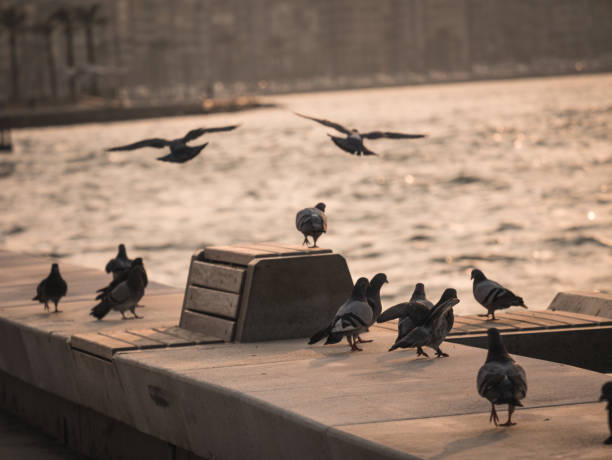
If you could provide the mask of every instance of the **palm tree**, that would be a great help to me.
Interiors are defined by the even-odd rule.
[[[83,26],[85,33],[87,56],[87,62],[90,67],[95,66],[96,62],[95,50],[94,31],[95,24],[96,25],[102,24],[107,20],[98,16],[101,8],[100,3],[87,6],[77,7],[74,8],[75,17]],[[91,76],[91,90],[92,94],[97,95],[99,94],[98,83],[95,71]]]
[[[0,10],[0,23],[4,28],[8,30],[9,45],[11,60],[11,100],[16,101],[20,100],[19,75],[19,65],[17,53],[17,38],[26,21],[26,16],[25,12],[21,7],[15,6],[10,6]]]

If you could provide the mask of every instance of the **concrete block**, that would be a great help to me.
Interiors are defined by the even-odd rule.
[[[351,277],[345,259],[337,254],[320,254],[309,256],[279,257],[260,259],[255,259],[248,265],[244,291],[241,302],[235,340],[242,342],[296,338],[309,336],[330,322],[339,306],[346,300],[353,286]]]
[[[235,321],[233,321],[188,310],[184,310],[181,316],[181,321],[180,326],[183,328],[195,331],[204,334],[220,338],[226,341],[231,341],[233,337],[235,328]]]
[[[31,365],[22,334],[22,329],[20,325],[4,318],[0,318],[0,369],[13,376],[27,382],[33,382]]]
[[[597,293],[589,292],[559,292],[553,299],[548,308],[549,310],[558,311],[564,311],[608,318],[612,318],[612,294]]]
[[[199,287],[192,285],[187,287],[185,306],[186,309],[193,310],[233,319],[237,318],[240,297],[239,294]]]

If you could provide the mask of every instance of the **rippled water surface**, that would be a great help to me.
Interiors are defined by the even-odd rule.
[[[347,258],[353,278],[385,270],[391,283],[383,288],[383,303],[388,306],[409,296],[415,282],[424,281],[431,297],[438,297],[445,286],[457,287],[462,302],[457,308],[460,313],[480,311],[471,293],[470,268],[476,266],[523,297],[528,305],[544,309],[557,291],[571,289],[612,291],[612,75],[488,82],[292,95],[273,98],[283,107],[238,113],[22,130],[14,132],[15,153],[0,156],[0,247],[18,251],[55,255],[77,264],[100,267],[115,253],[118,241],[126,243],[130,256],[142,255],[152,279],[184,287],[190,254],[203,245],[271,241],[301,244],[302,236],[293,228],[296,210],[326,201],[330,232],[320,239],[320,246],[332,248]],[[155,162],[158,150],[106,153],[103,148],[149,137],[179,137],[191,128],[241,122],[240,130],[206,136],[210,144],[196,160],[180,165]],[[337,149],[325,134],[332,130],[293,115],[290,110],[320,116],[363,130],[390,130],[428,133],[426,140],[369,140],[368,147],[381,155],[377,158],[355,158]]]

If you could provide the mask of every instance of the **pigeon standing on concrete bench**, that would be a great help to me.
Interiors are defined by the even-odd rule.
[[[612,381],[605,383],[602,387],[602,393],[599,401],[607,401],[608,403],[606,408],[608,412],[608,420],[610,435],[603,443],[608,445],[612,444]]]
[[[131,268],[138,259],[136,265],[140,265],[142,268],[141,276],[142,276],[144,283],[144,287],[146,288],[148,284],[148,279],[146,271],[143,262],[141,258],[137,258],[132,261],[130,261],[130,265],[128,269],[123,271],[119,274],[106,286],[97,290],[96,293],[98,293],[95,300],[100,300],[122,282],[126,281]]]
[[[332,321],[327,327],[316,333],[310,339],[308,344],[313,344],[327,337],[325,344],[332,344],[340,342],[345,335],[352,351],[363,351],[357,346],[359,334],[366,331],[370,325],[374,323],[374,312],[372,307],[368,304],[366,294],[369,283],[367,278],[360,278],[355,285],[351,294],[347,301],[341,305]]]
[[[491,315],[491,320],[495,320],[495,311],[508,308],[512,306],[519,306],[524,308],[528,308],[524,303],[522,298],[515,295],[513,292],[494,281],[487,278],[480,269],[474,269],[471,273],[471,279],[473,279],[473,293],[476,300],[487,309],[487,315],[483,314],[478,316],[486,316],[487,318]]]
[[[117,253],[116,257],[108,261],[105,268],[106,273],[112,273],[114,279],[122,275],[127,273],[131,267],[132,261],[127,256],[126,249],[124,244],[119,244]]]
[[[55,313],[59,312],[58,307],[59,300],[67,294],[67,284],[60,274],[58,263],[53,263],[52,265],[50,274],[37,285],[37,295],[31,299],[40,301],[39,302],[44,304],[44,308],[47,312],[49,309],[48,302],[51,301],[55,304]]]
[[[312,248],[317,248],[316,243],[321,234],[326,232],[327,228],[327,219],[325,214],[326,204],[321,202],[314,206],[316,207],[303,209],[296,214],[296,227],[304,236],[304,240],[302,244],[308,245],[308,236],[313,237],[313,244]]]
[[[515,407],[524,405],[520,402],[527,394],[527,382],[525,370],[513,360],[508,353],[501,339],[499,332],[495,327],[487,330],[488,338],[488,353],[485,363],[480,369],[477,376],[477,388],[480,395],[491,402],[491,411],[490,420],[497,426],[510,426],[516,424],[510,421]],[[498,416],[494,404],[508,404],[508,419],[506,423],[500,425]]]
[[[146,275],[141,258],[137,258],[132,262],[132,266],[123,280],[115,280],[97,297],[101,299],[97,305],[93,307],[90,314],[99,320],[106,316],[110,310],[120,311],[123,319],[132,319],[125,316],[124,312],[128,310],[133,314],[133,318],[143,318],[135,313],[135,309],[137,304],[144,295],[146,280]]]
[[[437,357],[447,357],[449,356],[440,349],[440,344],[442,343],[452,327],[454,320],[454,314],[449,321],[448,314],[459,301],[456,290],[448,287],[443,293],[439,301],[427,314],[424,320],[405,335],[399,335],[395,343],[388,351],[392,351],[398,348],[408,348],[417,347],[417,355],[429,356],[421,348],[427,346],[434,349]]]

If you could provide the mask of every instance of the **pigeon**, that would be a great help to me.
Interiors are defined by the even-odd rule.
[[[498,426],[512,426],[511,417],[515,407],[524,405],[520,402],[527,394],[527,382],[525,370],[513,360],[508,353],[501,339],[499,332],[495,327],[487,330],[488,338],[488,353],[485,363],[479,370],[477,377],[477,387],[479,395],[491,401],[491,413],[489,421]],[[494,404],[508,404],[508,419],[506,423],[499,425],[499,419]]]
[[[362,155],[366,156],[378,154],[366,148],[363,143],[363,139],[378,139],[382,138],[397,139],[413,139],[426,137],[421,134],[406,134],[390,132],[375,131],[367,133],[361,133],[355,129],[348,129],[336,123],[324,119],[320,119],[293,112],[298,116],[317,122],[323,125],[334,129],[346,135],[346,137],[339,137],[328,134],[334,144],[344,151],[354,155]]]
[[[608,412],[608,421],[610,432],[610,436],[603,443],[608,445],[612,444],[612,381],[605,383],[602,387],[602,393],[599,401],[607,401],[608,403],[606,408]]]
[[[92,308],[90,314],[99,320],[103,318],[111,310],[115,310],[120,312],[123,319],[132,319],[125,316],[124,312],[129,309],[135,318],[142,318],[142,316],[138,316],[135,311],[136,306],[144,294],[146,277],[141,258],[135,258],[132,265],[124,280],[119,282],[111,289],[110,288],[101,295],[100,302]],[[115,283],[115,279],[111,284]]]
[[[107,149],[107,151],[122,151],[133,150],[145,147],[163,148],[170,147],[170,153],[164,156],[156,158],[157,160],[166,162],[183,163],[190,160],[199,154],[209,143],[206,143],[192,147],[185,145],[190,141],[194,140],[207,133],[229,131],[236,129],[239,125],[210,128],[200,128],[189,131],[184,137],[171,140],[157,138],[147,139],[130,144]]]
[[[424,320],[419,323],[405,334],[400,333],[395,343],[388,351],[392,351],[398,348],[406,348],[417,347],[417,355],[429,356],[421,349],[426,346],[435,349],[437,358],[449,356],[440,349],[440,344],[442,343],[452,327],[452,321],[449,323],[447,315],[459,301],[456,290],[448,287],[443,293],[439,301],[428,313]]]
[[[349,298],[341,305],[331,323],[326,327],[312,336],[309,341],[309,344],[313,344],[327,337],[325,344],[331,344],[340,342],[345,335],[352,351],[363,351],[357,346],[359,334],[366,331],[370,325],[374,322],[374,315],[373,308],[368,304],[366,294],[369,283],[367,279],[362,277],[358,279]]]
[[[494,281],[486,278],[482,271],[478,269],[474,269],[471,273],[471,279],[473,279],[473,293],[476,300],[487,309],[487,314],[478,315],[488,317],[491,315],[491,320],[495,320],[495,311],[508,308],[511,306],[520,306],[527,309],[528,308],[524,303],[522,298],[517,296],[512,292]]]
[[[31,299],[33,300],[37,300],[41,303],[44,303],[45,312],[49,310],[48,302],[51,301],[55,304],[55,313],[59,312],[58,307],[59,300],[67,294],[67,284],[60,274],[58,263],[53,263],[52,265],[50,274],[37,285],[37,295]]]
[[[317,239],[321,236],[322,233],[326,233],[327,227],[327,219],[325,214],[326,204],[321,202],[314,206],[316,207],[303,209],[296,214],[296,227],[304,236],[304,240],[302,244],[308,246],[308,236],[313,237],[313,244],[312,248],[316,248]]]
[[[131,266],[132,262],[127,256],[126,251],[124,244],[119,244],[117,254],[115,258],[110,260],[107,264],[105,268],[106,273],[112,273],[114,279],[128,272]]]
[[[374,313],[374,320],[373,322],[377,320],[380,315],[382,311],[382,305],[380,295],[380,291],[383,285],[389,282],[385,273],[378,273],[370,280],[366,295],[368,303],[371,307]]]
[[[148,277],[141,258],[137,258],[132,261],[130,261],[130,265],[128,269],[123,271],[115,277],[113,277],[113,280],[106,286],[97,290],[96,293],[98,293],[95,300],[100,300],[110,292],[118,285],[122,282],[126,281],[131,268],[136,260],[139,260],[136,264],[141,266],[142,270],[141,274],[144,282],[144,287],[146,288],[148,284]]]

